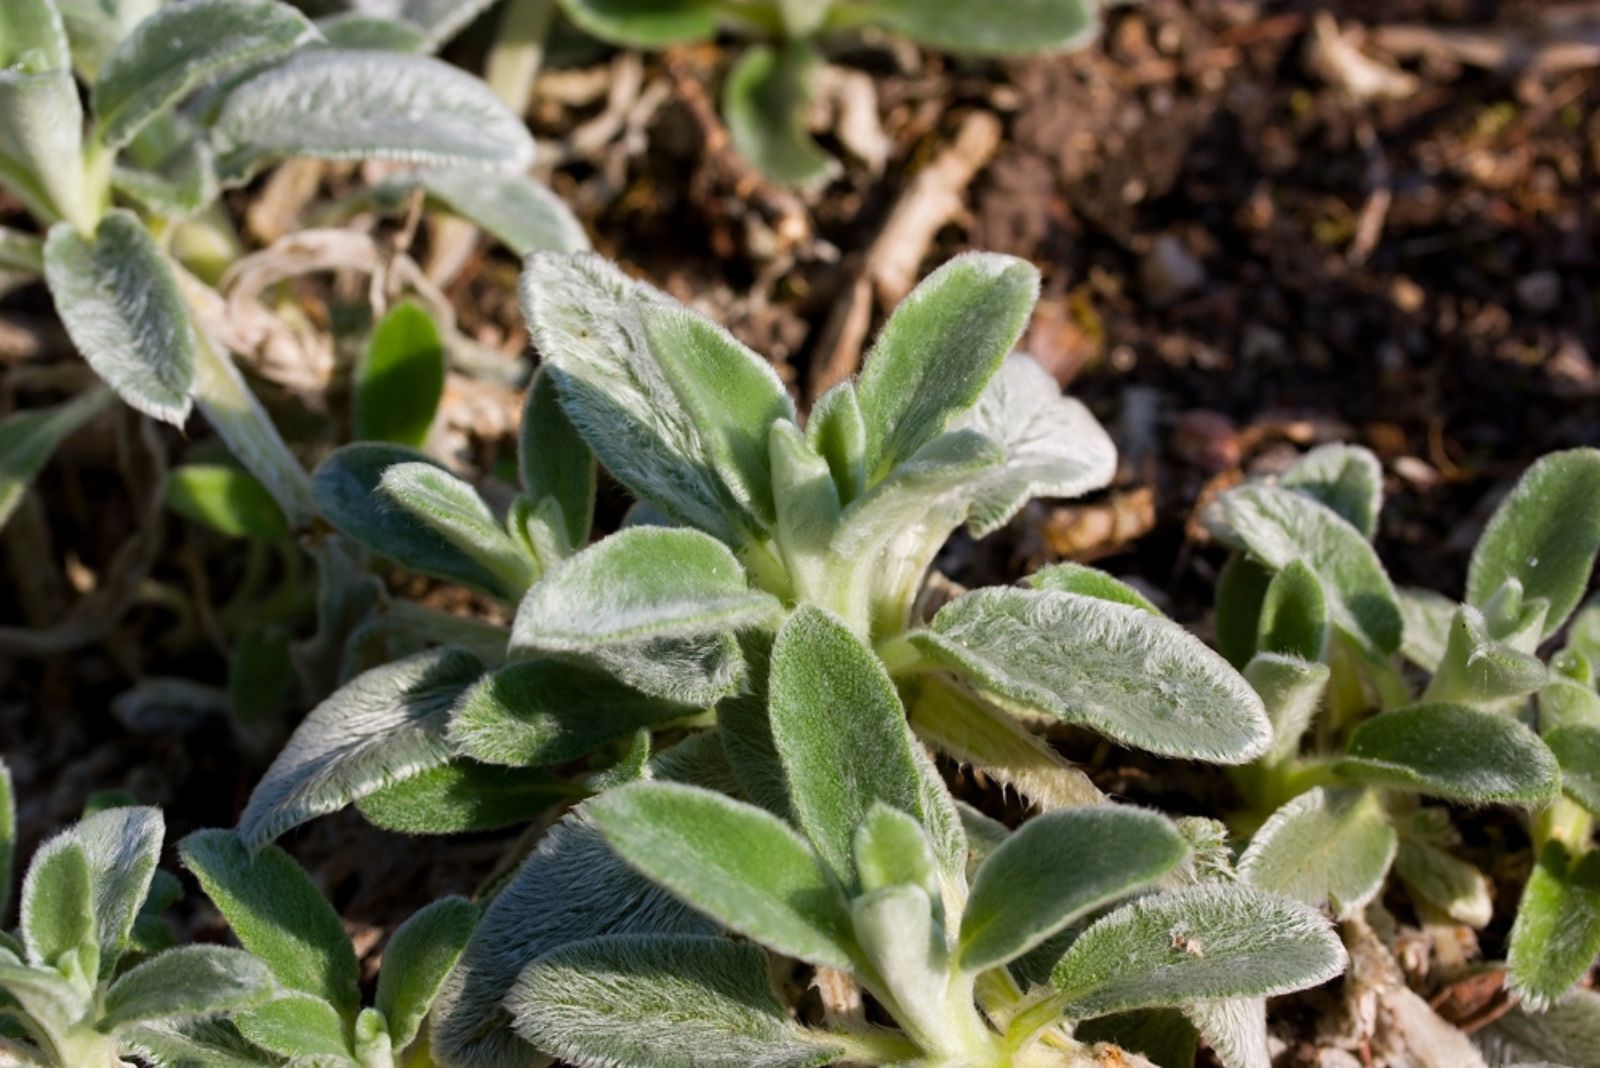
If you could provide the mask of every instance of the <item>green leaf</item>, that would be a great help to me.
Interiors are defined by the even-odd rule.
[[[810,413],[805,429],[807,444],[826,460],[838,491],[841,506],[849,504],[865,490],[866,427],[853,381],[845,380],[832,387],[817,400]]]
[[[1538,695],[1539,725],[1541,732],[1547,737],[1556,730],[1568,726],[1600,728],[1600,697],[1592,684],[1581,683],[1552,672],[1550,680]]]
[[[1547,1007],[1567,993],[1591,969],[1600,950],[1600,851],[1590,851],[1574,858],[1559,840],[1546,843],[1527,882],[1510,937],[1508,960],[1510,988],[1535,1010]]]
[[[1243,678],[1179,625],[1136,608],[1078,595],[1045,590],[993,589],[969,593],[940,610],[930,629],[910,636],[927,656],[964,675],[983,692],[1014,713],[1088,726],[1120,742],[1161,754],[1240,764],[1263,754],[1271,741],[1271,729],[1260,699]],[[1074,636],[1066,645],[1059,636]]]
[[[1266,1023],[1266,1004],[1263,998],[1237,998],[1219,1001],[1197,1002],[1184,1006],[1183,1013],[1193,1023],[1224,1068],[1257,1068],[1271,1064]]]
[[[358,968],[355,955],[338,916],[304,870],[286,853],[270,844],[251,854],[236,834],[222,829],[192,833],[179,844],[180,857],[226,920],[243,947],[264,961],[284,986],[319,997],[333,1004],[349,1020],[358,1008]]]
[[[968,688],[952,678],[924,677],[909,681],[902,686],[913,728],[920,738],[960,763],[981,768],[984,774],[1042,809],[1101,803],[1104,797],[1084,772],[1061,757],[1055,749],[1007,712],[973,695]]]
[[[974,430],[959,430],[936,437],[843,510],[830,548],[840,558],[854,562],[860,586],[884,585],[884,571],[908,569],[919,582],[932,555],[968,514],[971,501],[985,474],[1004,461],[999,445]]]
[[[86,82],[92,82],[104,60],[121,41],[161,6],[161,0],[55,0],[55,5],[60,11],[70,43],[75,67]]]
[[[0,419],[0,528],[4,525],[21,501],[26,488],[44,467],[57,448],[71,435],[86,425],[106,407],[112,394],[103,389],[89,389],[61,405],[19,411]]]
[[[1533,807],[1549,801],[1559,789],[1559,770],[1555,758],[1534,733],[1520,723],[1495,714],[1458,705],[1418,705],[1381,714],[1360,724],[1352,738],[1345,758],[1336,765],[1336,772],[1355,781],[1470,803],[1499,802]]]
[[[597,490],[597,467],[595,458],[559,403],[557,388],[551,374],[541,369],[530,384],[524,405],[519,432],[519,474],[524,493],[535,503],[549,498],[559,505],[568,550],[582,548],[589,540]]]
[[[1279,761],[1295,756],[1299,750],[1302,739],[1314,720],[1331,675],[1328,665],[1270,653],[1260,653],[1245,665],[1244,676],[1261,697],[1272,725],[1274,740],[1270,758]]]
[[[466,552],[411,512],[396,507],[378,491],[384,472],[393,465],[427,461],[421,454],[398,446],[375,443],[357,443],[337,450],[318,466],[312,480],[319,513],[341,532],[419,573],[467,585],[506,601],[521,597],[525,584],[512,587],[485,562]],[[480,501],[471,510],[480,514],[486,507]]]
[[[358,6],[395,18],[401,18],[421,28],[425,33],[430,49],[437,49],[465,28],[493,4],[494,0],[357,0]]]
[[[717,34],[720,3],[715,0],[561,0],[562,9],[575,24],[585,31],[611,43],[647,49],[654,49],[681,42],[709,40]]]
[[[281,508],[261,483],[243,469],[224,464],[187,464],[169,470],[165,490],[165,504],[173,511],[229,537],[259,539],[266,542],[283,543],[290,537],[290,528]]]
[[[536,1053],[509,1028],[510,1018],[501,1004],[527,965],[566,944],[606,935],[637,934],[711,934],[714,925],[632,870],[608,845],[591,819],[589,803],[579,806],[541,838],[532,855],[490,901],[467,948],[437,999],[428,1023],[436,1059],[463,1068],[531,1067],[541,1062]]]
[[[67,831],[49,841],[37,851],[25,877],[21,900],[20,932],[27,949],[27,960],[37,967],[54,968],[63,956],[94,947],[96,920],[94,912],[93,877],[86,851]]]
[[[1242,552],[1233,552],[1224,564],[1219,574],[1215,596],[1215,626],[1217,647],[1230,663],[1241,670],[1257,653],[1260,617],[1266,593],[1274,573]]]
[[[240,818],[238,832],[242,843],[252,850],[309,820],[335,811],[388,786],[446,762],[452,754],[444,738],[451,707],[483,673],[483,665],[472,655],[448,648],[422,652],[361,675],[323,701],[307,716],[255,788]]]
[[[947,0],[936,5],[914,0],[878,0],[862,10],[862,18],[886,27],[921,44],[960,54],[1010,55],[1072,49],[1087,43],[1098,31],[1094,5],[1087,0],[1014,0],[1000,7],[980,0]],[[844,6],[847,17],[851,5]]]
[[[856,831],[853,843],[853,855],[860,885],[867,892],[894,885],[913,885],[921,888],[932,897],[940,892],[937,865],[928,836],[916,818],[883,802],[874,802]]]
[[[225,75],[275,58],[321,38],[314,26],[300,12],[277,0],[188,0],[184,4],[165,7],[141,22],[104,62],[93,87],[93,108],[101,141],[113,148],[123,148],[154,116],[177,105],[186,95]]]
[[[1544,664],[1535,657],[1493,637],[1483,612],[1469,605],[1461,605],[1457,611],[1448,633],[1445,652],[1424,695],[1425,701],[1455,703],[1492,708],[1497,702],[1538,692],[1550,679]]]
[[[263,1003],[276,990],[272,975],[265,964],[244,951],[224,947],[192,945],[163,952],[126,972],[106,992],[103,1012],[99,1024],[100,1030],[113,1031],[138,1022],[217,1015]]]
[[[1321,584],[1332,623],[1371,655],[1388,656],[1399,649],[1401,638],[1401,621],[1397,595],[1377,556],[1362,534],[1334,511],[1301,493],[1265,485],[1248,485],[1229,492],[1221,500],[1221,511],[1234,539],[1256,557],[1277,571],[1297,561],[1304,562]]]
[[[289,993],[257,1008],[237,1015],[235,1021],[241,1032],[252,1042],[264,1049],[285,1057],[324,1057],[350,1059],[351,1051],[345,1025],[338,1010],[323,998],[304,993]]]
[[[1529,1068],[1566,1065],[1592,1066],[1594,1049],[1600,1048],[1600,993],[1578,988],[1557,1004],[1540,1013],[1520,1004],[1488,1025],[1474,1037],[1492,1065],[1523,1065]]]
[[[317,49],[302,52],[250,78],[229,93],[213,126],[212,137],[223,179],[239,184],[268,163],[295,156],[334,160],[382,159],[428,166],[466,166],[522,172],[532,161],[535,146],[527,128],[480,79],[431,57],[359,50]]]
[[[596,667],[541,657],[514,662],[483,677],[463,695],[449,716],[448,740],[454,752],[492,765],[535,766],[557,764],[586,755],[605,742],[697,714],[704,708],[670,702],[635,690]]]
[[[1382,467],[1374,454],[1366,448],[1342,444],[1330,444],[1316,448],[1302,457],[1282,476],[1280,483],[1283,487],[1303,493],[1332,509],[1370,540],[1375,534],[1382,505]]]
[[[1509,578],[1519,580],[1526,600],[1545,599],[1549,604],[1542,636],[1548,637],[1563,625],[1585,592],[1600,543],[1600,451],[1585,448],[1549,454],[1531,467],[1495,512],[1474,550],[1467,578],[1467,602],[1481,609]]]
[[[518,610],[512,631],[511,648],[560,653],[584,653],[601,646],[664,638],[692,637],[763,624],[782,611],[779,602],[768,594],[752,589],[735,555],[713,538],[693,530],[640,527],[620,531],[574,556],[530,590]]]
[[[11,0],[0,7],[0,183],[9,188],[42,223],[63,216],[84,229],[92,228],[93,216],[87,197],[82,139],[83,112],[72,74],[67,37],[60,14],[52,0]]]
[[[961,924],[957,964],[965,971],[975,972],[1006,963],[1046,940],[1092,910],[1129,894],[1174,869],[1189,853],[1187,845],[1168,820],[1153,812],[1109,805],[1052,811],[1027,820],[994,851],[977,872]]]
[[[1557,728],[1546,733],[1543,738],[1560,765],[1563,791],[1592,814],[1600,814],[1600,726],[1585,726],[1571,725]]]
[[[58,1034],[71,1028],[93,1009],[92,1001],[81,985],[51,969],[30,967],[20,964],[10,953],[0,953],[0,1002],[9,1008],[15,1005],[25,1017]],[[8,1012],[8,1021],[14,1017]]]
[[[381,828],[408,834],[456,834],[495,829],[527,822],[554,805],[572,799],[575,790],[567,783],[539,769],[491,767],[472,760],[457,759],[393,784],[356,800],[356,807],[369,822]]]
[[[513,173],[485,173],[465,168],[426,168],[396,180],[421,186],[430,200],[482,228],[520,259],[536,251],[581,252],[591,247],[582,224],[563,200],[547,186],[529,175]]]
[[[508,536],[484,501],[469,484],[430,462],[415,461],[392,464],[382,471],[377,492],[383,503],[404,513],[443,539],[448,545],[475,560],[496,575],[502,590],[519,593],[536,579],[535,567],[521,547]]]
[[[1240,880],[1262,889],[1279,893],[1319,908],[1330,903],[1337,918],[1344,919],[1356,914],[1381,891],[1399,842],[1378,794],[1363,789],[1326,789],[1318,787],[1298,796],[1276,811],[1257,832],[1238,863]]]
[[[767,465],[769,427],[779,419],[797,419],[792,402],[772,367],[715,323],[691,311],[662,301],[642,301],[638,308],[648,347],[678,400],[692,419],[704,454],[734,499],[761,522],[770,526],[775,516],[770,473]]]
[[[752,519],[722,476],[740,454],[732,450],[767,404],[777,404],[782,393],[770,369],[711,325],[684,326],[677,303],[651,287],[632,280],[596,255],[537,253],[527,259],[521,284],[524,313],[537,347],[556,382],[564,409],[607,470],[632,492],[673,519],[735,544]],[[658,331],[666,343],[689,343],[685,331],[696,331],[710,347],[707,352],[658,352],[645,327],[655,310]],[[763,423],[757,445],[759,459],[765,459],[766,427]],[[712,413],[704,428],[693,414],[696,410]]]
[[[801,605],[778,632],[772,655],[769,695],[772,734],[786,774],[790,805],[796,822],[832,870],[846,887],[857,885],[853,848],[855,833],[875,803],[884,803],[920,819],[919,775],[912,749],[913,743],[895,687],[875,653],[838,618],[815,606]]]
[[[395,1050],[403,1050],[413,1041],[443,982],[459,958],[471,936],[478,917],[478,908],[464,898],[453,896],[432,902],[417,912],[396,930],[384,951],[374,1006],[384,1015]]]
[[[794,1023],[772,992],[766,955],[757,947],[716,938],[617,936],[577,942],[538,959],[521,977],[507,999],[518,1033],[531,1043],[575,1064],[643,1068],[802,1068],[833,1063],[844,1051],[824,1034],[808,1031]]]
[[[1072,562],[1064,562],[1044,568],[1025,578],[1024,583],[1028,588],[1074,594],[1139,608],[1157,617],[1165,618],[1165,614],[1134,587],[1100,570]]]
[[[446,363],[443,341],[429,312],[411,300],[396,304],[377,324],[354,373],[352,431],[356,439],[386,441],[421,449],[429,437],[445,383]]]
[[[950,422],[953,429],[974,429],[1001,446],[1005,456],[1000,466],[985,475],[974,496],[968,524],[974,537],[983,537],[1002,527],[1033,497],[1076,497],[1108,485],[1116,469],[1116,451],[1111,439],[1087,408],[1075,399],[1062,396],[1054,378],[1031,357],[1015,353],[1004,360],[971,409]]]
[[[232,1020],[205,1018],[197,1020],[170,1020],[143,1024],[130,1029],[118,1037],[123,1048],[144,1058],[159,1068],[271,1068],[278,1064],[278,1059],[245,1039]]]
[[[1328,637],[1328,610],[1321,584],[1309,567],[1297,559],[1279,572],[1269,584],[1262,602],[1257,647],[1260,652],[1289,655],[1311,662],[1323,659]]]
[[[410,21],[354,11],[345,11],[318,18],[315,23],[329,47],[348,50],[366,49],[400,53],[425,54],[432,50],[426,34]]]
[[[810,46],[800,41],[789,41],[781,48],[759,45],[746,48],[723,84],[723,114],[736,149],[766,177],[784,185],[803,187],[824,184],[839,172],[839,164],[808,134],[803,117],[812,97],[811,86],[820,57]]]
[[[110,809],[89,815],[41,846],[34,858],[23,893],[24,927],[31,912],[29,887],[34,881],[33,871],[55,850],[81,850],[87,864],[92,906],[92,943],[97,945],[102,975],[109,975],[128,942],[136,916],[149,891],[164,837],[164,820],[158,808],[133,806]],[[71,892],[59,895],[69,911],[75,909]],[[61,921],[69,927],[78,922],[69,916]],[[62,862],[76,868],[75,862]]]
[[[1493,903],[1489,879],[1475,867],[1447,852],[1441,847],[1449,841],[1448,814],[1441,809],[1424,809],[1413,814],[1411,819],[1399,823],[1400,836],[1394,869],[1413,897],[1428,902],[1458,922],[1477,928],[1485,927],[1492,919]],[[1438,833],[1428,826],[1436,817],[1447,833]]]
[[[628,863],[684,901],[737,932],[810,963],[842,969],[851,968],[851,923],[845,902],[818,854],[784,823],[764,811],[699,788],[667,783],[634,783],[606,793],[590,802],[590,812],[612,846]]]
[[[1429,590],[1403,587],[1398,590],[1399,606],[1403,622],[1403,639],[1401,651],[1405,658],[1432,674],[1443,659],[1458,606],[1456,602],[1447,597]]]
[[[876,343],[856,388],[867,431],[865,467],[869,487],[944,431],[952,419],[971,408],[1022,334],[1038,295],[1039,273],[1029,263],[1009,257],[985,254],[970,254],[955,258],[926,279],[896,309]]]
[[[1347,958],[1333,927],[1314,909],[1286,898],[1247,887],[1209,884],[1143,898],[1096,922],[1074,942],[1051,974],[1069,1021],[1139,1008],[1179,1005],[1200,1000],[1274,996],[1317,985],[1342,972]]]
[[[152,417],[181,427],[190,412],[196,357],[196,336],[169,266],[148,231],[133,213],[115,208],[102,219],[91,241],[64,222],[51,228],[45,244],[45,276],[58,313],[74,345],[95,371],[127,404]]]

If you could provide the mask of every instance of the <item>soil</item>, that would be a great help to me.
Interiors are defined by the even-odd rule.
[[[766,186],[725,149],[707,90],[735,52],[712,46],[634,60],[560,37],[530,114],[554,188],[576,208],[601,252],[717,318],[775,363],[797,392],[861,358],[847,320],[879,324],[894,287],[875,255],[907,258],[921,273],[963,249],[992,249],[1029,258],[1044,270],[1044,294],[1026,345],[1113,430],[1124,458],[1115,486],[1087,502],[1038,503],[986,543],[952,542],[940,566],[957,584],[1005,583],[1051,559],[1084,559],[1139,582],[1178,618],[1205,631],[1211,585],[1223,556],[1194,522],[1197,507],[1220,489],[1322,440],[1360,441],[1384,460],[1388,500],[1377,542],[1396,582],[1460,591],[1468,552],[1493,500],[1530,461],[1548,450],[1600,442],[1600,308],[1596,286],[1600,57],[1559,51],[1554,7],[1531,0],[1354,0],[1339,4],[1153,0],[1110,10],[1103,40],[1079,55],[962,63],[869,39],[832,55],[838,70],[862,74],[829,97],[868,104],[865,135],[819,114],[819,137],[847,163],[836,182],[802,196]],[[17,778],[24,852],[76,814],[91,791],[118,788],[167,807],[170,841],[199,826],[230,825],[263,766],[215,717],[136,731],[112,714],[113,701],[138,680],[172,676],[220,686],[226,658],[191,604],[229,596],[244,567],[237,547],[175,523],[141,526],[161,466],[205,450],[209,432],[197,416],[184,435],[151,429],[125,414],[107,418],[68,445],[4,539],[0,627],[52,625],[76,609],[88,638],[45,651],[0,643],[0,745]],[[411,841],[373,830],[349,813],[313,824],[285,841],[329,890],[365,950],[427,898],[474,888],[507,848],[506,835]],[[0,303],[0,398],[34,403],[77,374],[42,289],[30,288]],[[515,304],[516,260],[482,245],[440,280],[466,334],[500,355],[512,379],[526,341]],[[921,242],[880,242],[896,213],[964,136],[983,140],[974,115],[997,118],[999,136]],[[1089,748],[1103,782],[1177,812],[1215,810],[1216,775]],[[467,381],[458,392],[461,456],[486,472],[509,452],[516,393]],[[311,427],[344,410],[337,372],[322,396],[268,373],[257,382],[286,426]],[[322,276],[290,287],[311,322],[341,322],[362,282]],[[1528,861],[1515,824],[1483,816],[1469,826],[1469,849],[1503,841],[1505,879]],[[427,263],[438,232],[361,216],[356,223]],[[449,53],[470,65],[481,52],[484,27],[474,28]],[[269,190],[270,178],[229,200],[239,218]],[[348,168],[313,173],[325,193],[350,187]],[[1499,48],[1487,61],[1452,35],[1473,34]],[[214,937],[214,917],[191,910],[183,922]],[[1510,898],[1483,943],[1498,953]],[[1413,26],[1427,28],[1420,47],[1400,47]],[[623,504],[613,487],[605,507],[614,522]],[[478,607],[434,589],[438,603]],[[308,454],[331,443],[309,432]]]

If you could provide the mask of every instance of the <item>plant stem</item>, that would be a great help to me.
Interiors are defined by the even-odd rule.
[[[517,115],[525,115],[531,103],[535,81],[543,61],[545,43],[555,10],[555,0],[509,0],[502,12],[485,70],[485,80],[503,102]]]
[[[8,269],[37,275],[43,272],[43,241],[38,237],[6,227],[0,227],[0,267]]]
[[[197,405],[240,462],[266,487],[283,510],[292,527],[303,526],[316,514],[309,476],[292,453],[230,358],[214,344],[200,323],[192,318],[196,340],[194,395]]]

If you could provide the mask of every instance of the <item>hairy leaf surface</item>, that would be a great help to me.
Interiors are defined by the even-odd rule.
[[[170,269],[147,229],[131,212],[115,208],[103,218],[91,241],[64,222],[51,228],[45,244],[45,277],[62,322],[75,346],[95,371],[127,404],[152,417],[181,427],[191,409],[190,391],[195,377],[196,337]]]
[[[766,955],[757,947],[721,939],[630,935],[576,942],[539,959],[525,972],[507,998],[519,1032],[533,1044],[579,1066],[643,1068],[807,1068],[834,1062],[843,1051],[822,1034],[809,1032],[793,1023],[771,990]]]
[[[983,537],[1005,525],[1032,497],[1076,497],[1108,485],[1116,469],[1116,450],[1108,434],[1080,401],[1062,396],[1055,380],[1033,357],[1015,353],[1005,359],[971,408],[951,421],[952,429],[974,429],[1001,446],[1006,458],[997,468],[984,476],[975,494],[967,524],[974,537]]]
[[[1261,700],[1240,675],[1179,625],[1136,608],[1092,598],[1046,590],[991,589],[965,595],[939,611],[930,630],[912,635],[924,652],[966,676],[983,691],[1014,711],[1088,726],[1126,744],[1168,755],[1239,764],[1262,754],[1271,742],[1271,730]]]
[[[1384,880],[1396,854],[1398,839],[1375,792],[1358,789],[1327,789],[1316,787],[1280,807],[1256,833],[1238,863],[1239,878],[1250,884],[1319,907],[1330,904],[1339,919],[1359,912],[1383,887]]]
[[[270,844],[250,854],[235,832],[209,829],[191,834],[180,843],[179,854],[244,947],[265,962],[283,985],[328,1001],[351,1019],[358,1006],[358,965],[340,919],[307,874],[287,853]]]
[[[1569,991],[1590,970],[1600,952],[1600,850],[1573,856],[1562,842],[1553,840],[1545,845],[1526,884],[1511,934],[1507,959],[1511,988],[1536,1010],[1550,1005]]]
[[[1248,485],[1229,492],[1220,503],[1231,537],[1269,566],[1280,571],[1296,561],[1303,562],[1321,582],[1332,623],[1373,655],[1390,655],[1400,647],[1402,627],[1397,595],[1375,552],[1360,531],[1334,511],[1314,499],[1294,491],[1266,485]]]
[[[427,1013],[449,973],[459,959],[474,930],[478,915],[477,907],[462,897],[452,896],[433,901],[415,913],[396,930],[385,949],[374,1005],[387,1021],[388,1032],[397,1050],[404,1050],[416,1036]]]
[[[918,769],[912,750],[914,744],[894,685],[875,653],[835,616],[813,606],[802,606],[783,624],[773,649],[769,682],[771,731],[787,777],[790,805],[796,822],[845,886],[857,884],[853,847],[856,831],[876,802],[922,819]]]
[[[1039,272],[1024,261],[1000,255],[969,254],[950,261],[923,281],[894,311],[867,360],[856,388],[867,431],[865,464],[869,486],[947,429],[951,420],[972,407],[1022,333],[1038,295]]]
[[[1187,845],[1168,820],[1155,813],[1119,806],[1095,806],[1047,812],[1026,821],[995,850],[978,870],[961,924],[957,963],[965,970],[978,971],[1004,963],[1036,946],[1094,908],[1128,894],[1171,870],[1188,855]]]
[[[1336,512],[1370,540],[1375,534],[1382,505],[1382,468],[1375,455],[1364,447],[1329,443],[1312,450],[1299,459],[1281,478],[1280,485],[1303,493],[1319,501]]]
[[[321,38],[313,25],[299,11],[277,0],[191,0],[161,9],[137,25],[101,66],[93,91],[93,104],[101,138],[112,148],[123,148],[155,115],[178,104],[187,95],[220,76],[279,56]]]
[[[841,969],[850,967],[850,919],[843,898],[814,850],[784,823],[762,810],[698,788],[668,783],[637,783],[608,792],[590,802],[590,810],[610,843],[630,864],[680,898],[733,930],[807,962]]]
[[[1072,1020],[1136,1008],[1179,1005],[1198,1000],[1270,996],[1314,986],[1339,974],[1346,962],[1345,952],[1331,925],[1315,909],[1282,897],[1246,887],[1211,884],[1155,895],[1127,905],[1094,924],[1075,941],[1052,973],[1052,981],[1065,1002],[1064,1014]]]
[[[530,590],[520,606],[512,630],[512,649],[584,653],[600,646],[664,638],[685,638],[749,626],[771,619],[782,607],[768,594],[750,588],[745,573],[731,552],[711,537],[693,530],[640,527],[620,531],[571,558]]]
[[[1380,714],[1359,726],[1336,770],[1352,780],[1471,803],[1497,802],[1533,806],[1551,799],[1559,787],[1559,768],[1553,755],[1532,731],[1514,720],[1462,705],[1419,705]]]
[[[106,1030],[120,1029],[133,1023],[216,1015],[256,1005],[270,997],[276,987],[267,965],[244,951],[218,946],[190,945],[162,952],[123,974],[107,991],[99,1027]]]
[[[1520,581],[1525,599],[1545,599],[1549,604],[1543,631],[1545,638],[1559,629],[1582,598],[1600,545],[1600,450],[1584,448],[1546,455],[1529,469],[1494,514],[1474,550],[1467,578],[1467,602],[1482,607],[1509,578]]]
[[[252,77],[229,93],[211,132],[223,176],[239,183],[267,164],[291,155],[336,160],[381,159],[432,166],[471,166],[518,171],[533,161],[533,141],[525,125],[499,101],[487,84],[461,70],[429,57],[354,50],[322,49],[303,52]]]
[[[481,663],[469,654],[448,648],[423,652],[364,673],[326,699],[307,716],[254,790],[239,821],[239,835],[246,846],[254,849],[302,823],[337,810],[411,776],[445,763],[452,754],[444,738],[450,709],[483,672]]]

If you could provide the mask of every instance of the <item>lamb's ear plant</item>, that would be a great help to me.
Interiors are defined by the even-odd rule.
[[[1086,44],[1099,29],[1094,0],[1019,0],[993,5],[976,0],[762,0],[708,0],[704,2],[643,5],[605,0],[560,0],[570,20],[596,36],[619,45],[651,49],[711,40],[724,30],[752,39],[728,74],[723,93],[723,113],[736,148],[770,178],[800,187],[829,179],[839,165],[807,132],[804,117],[812,96],[812,83],[830,40],[869,28],[890,32],[931,48],[967,56],[1009,56],[1076,48]]]
[[[1343,951],[1327,922],[1314,909],[1261,891],[1210,883],[1156,890],[1190,855],[1184,836],[1164,817],[1129,807],[1103,805],[1061,809],[1030,819],[989,853],[967,881],[968,846],[960,815],[909,731],[891,678],[863,640],[827,609],[806,605],[787,619],[773,645],[770,681],[771,731],[788,817],[696,785],[642,781],[604,793],[585,807],[607,841],[630,866],[746,943],[717,935],[607,934],[567,943],[533,960],[505,998],[515,1030],[532,1044],[584,1068],[833,1063],[1024,1066],[1098,1063],[1094,1051],[1071,1035],[1077,1022],[1146,1008],[1279,994],[1323,982],[1342,969]],[[895,1029],[801,1026],[772,990],[770,952],[849,976],[883,1008]],[[1028,988],[1007,967],[1070,929],[1070,946],[1055,941],[1048,985]],[[1157,890],[1108,912],[1121,898]]]
[[[182,859],[253,959],[277,980],[276,995],[232,1015],[232,1025],[254,1059],[240,1059],[242,1064],[312,1063],[322,1068],[389,1068],[417,1062],[412,1055],[425,1044],[425,1020],[435,998],[471,936],[479,911],[463,897],[447,897],[426,905],[396,929],[386,945],[372,1005],[362,1005],[357,958],[338,916],[305,872],[282,850],[270,845],[251,853],[233,832],[217,830],[192,834],[179,846]],[[194,1035],[174,1034],[168,1041],[190,1043],[191,1049],[201,1042]]]
[[[166,1032],[186,1029],[227,1031],[226,1015],[266,1003],[277,991],[269,968],[241,950],[212,946],[165,947],[167,941],[144,928],[173,897],[176,881],[156,868],[164,833],[162,814],[155,808],[116,805],[93,812],[39,846],[22,880],[19,928],[15,934],[0,933],[0,1056],[12,1063],[69,1068],[119,1068]],[[8,895],[14,830],[9,773],[0,764],[0,869],[8,878],[0,897]]]
[[[1030,732],[1033,726],[1067,722],[1162,755],[1240,764],[1266,751],[1271,731],[1259,696],[1223,659],[1111,578],[1070,566],[1039,573],[1024,587],[975,591],[952,601],[927,625],[915,609],[934,555],[961,525],[980,538],[1002,526],[1034,495],[1073,496],[1105,485],[1114,470],[1114,448],[1100,425],[1029,357],[1009,354],[1030,315],[1038,280],[1032,266],[1001,256],[966,255],[937,270],[890,318],[861,376],[821,398],[802,431],[794,406],[770,367],[725,331],[591,255],[531,257],[523,285],[528,320],[544,363],[529,394],[522,429],[522,492],[502,518],[465,483],[402,447],[364,442],[334,453],[314,476],[321,513],[345,534],[413,570],[463,584],[517,607],[509,632],[423,621],[417,635],[434,646],[355,678],[308,719],[253,795],[240,829],[253,846],[298,823],[448,765],[519,773],[572,760],[644,729],[706,726],[714,709],[735,744],[729,756],[747,785],[766,773],[750,758],[768,745],[762,696],[771,636],[798,605],[826,607],[871,646],[904,694],[914,727],[928,742],[1045,804],[1100,802],[1094,785]],[[651,513],[589,546],[596,457]]]
[[[1240,550],[1225,569],[1216,604],[1219,640],[1262,694],[1274,724],[1270,755],[1235,773],[1247,805],[1238,822],[1256,832],[1239,865],[1245,879],[1349,916],[1380,894],[1392,870],[1423,915],[1483,927],[1493,909],[1487,877],[1450,851],[1456,837],[1447,808],[1421,806],[1427,797],[1465,805],[1506,804],[1528,811],[1536,862],[1510,940],[1510,986],[1535,1010],[1552,1002],[1578,982],[1600,952],[1600,906],[1592,848],[1592,809],[1600,704],[1582,644],[1595,622],[1580,615],[1570,645],[1548,664],[1537,656],[1540,645],[1566,624],[1584,594],[1600,543],[1600,451],[1581,449],[1547,456],[1531,468],[1495,512],[1473,552],[1464,602],[1393,588],[1369,543],[1381,505],[1381,483],[1377,461],[1363,450],[1333,445],[1312,452],[1274,484],[1254,483],[1228,493],[1215,516],[1218,532]],[[1424,680],[1417,686],[1399,664],[1402,656]]]
[[[314,513],[308,478],[198,313],[219,300],[206,289],[240,247],[217,203],[221,192],[286,157],[397,160],[446,175],[452,167],[518,173],[530,162],[534,144],[524,126],[480,81],[430,57],[334,47],[314,24],[281,0],[200,0],[120,4],[20,0],[0,6],[0,184],[24,204],[42,235],[6,229],[0,236],[3,267],[44,279],[73,344],[104,383],[127,404],[155,419],[182,426],[195,404],[297,527]],[[19,440],[26,463],[9,467],[0,495],[0,517],[59,440],[99,411],[105,397],[98,387],[48,414],[22,412],[0,424],[0,434]],[[88,85],[86,116],[76,79]],[[221,249],[221,258],[194,253],[198,248]]]

